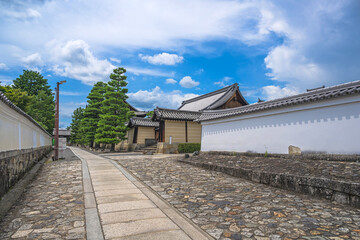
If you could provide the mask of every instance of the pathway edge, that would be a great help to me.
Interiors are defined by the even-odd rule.
[[[95,196],[87,163],[85,159],[84,159],[73,150],[73,146],[68,148],[80,159],[82,163],[83,191],[84,202],[85,212],[85,220],[86,236],[88,240],[104,240],[104,236],[100,221],[100,219],[95,200]]]

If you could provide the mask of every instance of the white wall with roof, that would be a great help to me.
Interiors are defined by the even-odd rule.
[[[51,145],[52,138],[49,135],[23,115],[8,106],[4,102],[0,101],[0,151],[6,151],[13,150],[34,148]]]
[[[360,154],[360,96],[341,97],[329,100],[270,110],[211,120],[202,122],[202,130],[201,151],[229,151],[244,152],[251,151],[261,153],[288,153],[288,146],[292,145],[300,147],[302,151],[309,151],[344,154],[351,154],[355,153]]]

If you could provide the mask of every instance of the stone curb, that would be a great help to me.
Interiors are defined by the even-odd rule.
[[[296,192],[319,197],[350,205],[357,208],[360,208],[360,183],[351,183],[333,180],[324,178],[306,177],[286,174],[256,171],[243,168],[234,168],[212,164],[195,162],[190,160],[177,160],[180,162],[188,164],[210,170],[224,173],[232,176],[246,179],[258,183],[260,183],[287,190],[295,191]]]
[[[117,161],[107,157],[101,156],[107,159],[116,167],[133,183],[152,201],[153,201],[156,206],[177,225],[192,239],[215,239],[197,225],[187,218],[180,212],[165,200],[156,192],[148,186],[141,181],[138,177],[125,168],[122,164]]]
[[[12,188],[1,198],[0,203],[0,222],[1,222],[3,218],[11,208],[18,200],[21,196],[25,189],[32,181],[42,167],[45,161],[51,159],[52,154],[51,152],[45,157],[39,161],[17,182],[13,188]]]

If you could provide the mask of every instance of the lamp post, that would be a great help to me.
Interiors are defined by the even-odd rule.
[[[55,120],[55,144],[54,149],[55,151],[54,156],[54,160],[58,160],[59,141],[59,85],[60,85],[66,82],[66,80],[62,80],[64,81],[57,82],[56,93],[56,99]]]

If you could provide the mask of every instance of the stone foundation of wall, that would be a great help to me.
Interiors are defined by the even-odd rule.
[[[178,144],[180,143],[173,143],[171,144],[163,142],[159,142],[157,145],[157,148],[156,153],[169,154],[179,153],[178,152]]]
[[[18,150],[4,151],[0,152],[0,198],[13,186],[14,186],[16,182],[22,178],[26,172],[30,170],[32,166],[43,158],[52,151],[52,146],[46,146],[33,149],[28,149]]]
[[[246,179],[255,182],[269,185],[275,187],[292,191],[324,198],[341,203],[350,205],[357,208],[360,208],[360,183],[355,183],[333,180],[325,178],[319,178],[308,176],[296,176],[283,173],[272,173],[260,171],[255,171],[250,169],[221,166],[212,163],[196,162],[191,160],[183,159],[178,161],[196,166],[213,171],[221,172],[232,176]]]

